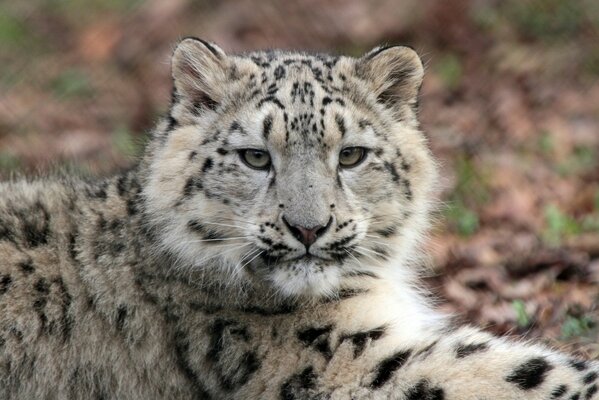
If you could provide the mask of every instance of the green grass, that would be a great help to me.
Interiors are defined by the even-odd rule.
[[[94,90],[88,77],[85,72],[77,69],[70,69],[63,72],[52,80],[50,84],[52,90],[57,97],[62,98],[76,98],[87,97],[93,95]]]
[[[18,170],[21,166],[20,160],[13,154],[9,152],[4,151],[0,151],[0,173],[4,173],[3,174]]]
[[[445,212],[445,216],[459,235],[464,236],[470,236],[476,233],[479,228],[479,219],[477,213],[460,203],[453,203],[448,206]]]
[[[597,159],[597,151],[589,146],[577,146],[566,160],[557,165],[557,171],[564,176],[570,176],[587,172],[599,167]]]
[[[542,154],[546,156],[552,156],[555,149],[555,142],[554,138],[550,132],[545,130],[540,133],[538,141],[538,146]]]
[[[525,305],[524,301],[520,300],[514,300],[512,303],[512,307],[516,314],[516,322],[519,328],[525,328],[529,327],[532,322],[531,318],[526,311]]]
[[[484,166],[476,165],[475,160],[467,156],[461,156],[456,159],[455,167],[456,169],[456,186],[454,191],[448,199],[448,206],[445,210],[444,213],[449,222],[451,227],[459,234],[463,236],[470,236],[477,232],[480,225],[477,210],[489,200],[489,190]]]
[[[542,236],[545,242],[553,246],[559,246],[565,238],[573,236],[581,233],[582,229],[580,225],[576,220],[559,209],[556,205],[551,204],[546,206],[544,210],[545,227],[542,232]]]
[[[113,145],[118,152],[128,158],[135,158],[139,156],[142,152],[144,147],[144,140],[134,136],[132,132],[124,126],[120,126],[114,130],[112,137],[112,141]]]
[[[585,336],[589,334],[592,329],[595,325],[594,319],[584,315],[579,317],[568,315],[562,325],[561,330],[561,335],[563,339],[567,339],[577,337]]]
[[[459,57],[452,53],[450,53],[445,55],[439,59],[436,65],[436,69],[437,73],[445,85],[448,89],[453,90],[460,86],[462,80],[463,72],[462,64]]]

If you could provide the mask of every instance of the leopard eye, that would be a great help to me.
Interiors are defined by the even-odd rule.
[[[255,149],[244,149],[239,151],[240,156],[242,160],[245,164],[251,168],[261,170],[265,170],[270,168],[271,160],[269,153],[266,151]]]
[[[339,163],[341,167],[346,168],[351,168],[356,166],[360,164],[365,158],[367,152],[365,148],[361,147],[347,147],[342,149],[339,155]]]

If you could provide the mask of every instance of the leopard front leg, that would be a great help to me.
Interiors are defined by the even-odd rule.
[[[281,389],[281,399],[390,399],[405,400],[530,399],[567,399],[576,400],[599,399],[598,382],[599,364],[575,359],[540,346],[508,341],[471,328],[466,327],[430,338],[416,345],[407,346],[376,330],[336,338],[336,346],[329,361],[320,369],[313,365],[303,365],[282,384]]]

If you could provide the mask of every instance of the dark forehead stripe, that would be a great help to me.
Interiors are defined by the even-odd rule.
[[[344,120],[342,116],[338,114],[336,114],[335,117],[335,121],[342,137],[345,135],[346,131],[345,121]]]
[[[268,138],[272,129],[273,117],[270,115],[266,117],[263,122],[263,135],[265,140],[268,140]]]

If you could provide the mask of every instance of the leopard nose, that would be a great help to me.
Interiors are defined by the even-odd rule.
[[[328,230],[332,223],[333,218],[330,217],[326,225],[319,225],[309,228],[298,225],[293,225],[289,223],[285,217],[282,217],[283,221],[286,226],[293,236],[308,248],[310,246],[320,237]]]

